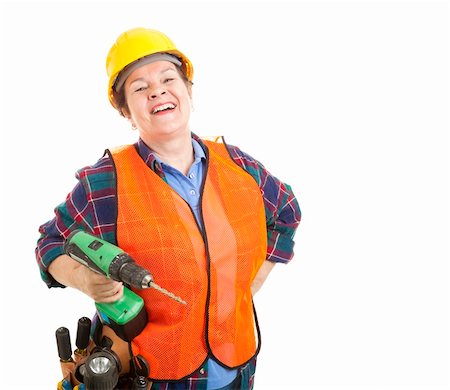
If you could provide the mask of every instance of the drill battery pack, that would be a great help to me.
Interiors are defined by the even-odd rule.
[[[148,320],[147,312],[145,308],[143,299],[128,288],[125,288],[123,296],[113,304],[105,303],[95,303],[99,318],[102,324],[109,326],[122,340],[129,342],[133,340],[136,336],[140,334],[147,324]]]

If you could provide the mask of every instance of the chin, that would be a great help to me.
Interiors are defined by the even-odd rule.
[[[164,136],[165,135],[179,135],[190,134],[190,130],[188,126],[180,127],[173,126],[169,126],[167,127],[163,127],[156,129],[154,129],[151,133],[151,134]]]

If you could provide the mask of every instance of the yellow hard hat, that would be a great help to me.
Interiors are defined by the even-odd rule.
[[[175,47],[174,43],[164,34],[157,30],[138,27],[127,31],[121,34],[109,51],[106,62],[106,68],[109,79],[108,88],[108,94],[109,100],[114,107],[117,108],[115,104],[113,90],[114,85],[119,74],[125,67],[142,58],[157,53],[165,53],[170,54],[176,57],[180,60],[183,71],[189,81],[192,81],[193,75],[193,66],[189,59]]]

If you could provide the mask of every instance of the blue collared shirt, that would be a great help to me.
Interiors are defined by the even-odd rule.
[[[164,172],[167,183],[187,202],[193,211],[199,225],[203,229],[199,216],[199,209],[200,193],[203,175],[204,166],[206,163],[206,156],[204,151],[200,145],[196,140],[192,140],[194,152],[194,161],[186,176],[177,169],[165,163],[155,154],[156,161],[160,163],[161,167]],[[237,369],[227,369],[221,366],[211,359],[208,359],[208,373],[207,390],[218,389],[232,382],[236,377],[237,373]]]

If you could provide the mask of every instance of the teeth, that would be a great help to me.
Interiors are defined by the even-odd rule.
[[[168,109],[174,109],[175,107],[175,105],[171,103],[168,103],[161,105],[156,108],[153,110],[153,114],[154,114],[161,111]]]

